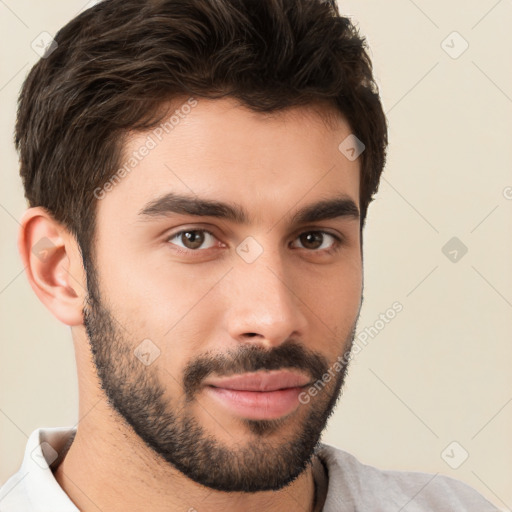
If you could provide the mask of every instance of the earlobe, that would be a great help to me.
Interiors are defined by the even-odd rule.
[[[82,262],[76,241],[66,228],[59,223],[42,207],[34,207],[27,210],[21,219],[18,240],[18,248],[30,285],[40,300],[52,313],[59,320],[65,324],[70,326],[83,324],[82,310],[86,294],[86,288]]]

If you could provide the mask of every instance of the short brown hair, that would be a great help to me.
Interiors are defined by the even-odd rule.
[[[43,206],[77,238],[86,270],[92,254],[96,204],[94,190],[106,183],[117,170],[126,134],[130,131],[153,128],[161,119],[158,115],[163,104],[180,96],[215,98],[234,97],[256,112],[270,112],[317,102],[326,102],[345,116],[354,135],[366,145],[361,157],[360,209],[362,230],[368,206],[377,191],[386,156],[387,127],[365,42],[348,18],[340,16],[335,0],[105,0],[78,15],[55,35],[56,44],[31,70],[20,93],[15,134],[16,149],[20,152],[21,175],[30,206]]]

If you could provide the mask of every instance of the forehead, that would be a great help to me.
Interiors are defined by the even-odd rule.
[[[217,100],[184,98],[179,102],[174,102],[158,125],[148,131],[133,133],[127,137],[118,169],[104,198],[98,205],[98,218],[120,212],[127,218],[135,218],[143,206],[167,192],[199,196],[203,198],[234,202],[245,205],[245,210],[258,212],[253,218],[269,222],[277,216],[313,201],[342,193],[359,205],[360,159],[350,161],[339,151],[338,146],[351,132],[350,127],[342,115],[324,104],[313,104],[270,113],[254,112],[231,98]]]

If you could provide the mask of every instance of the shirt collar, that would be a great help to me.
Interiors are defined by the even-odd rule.
[[[76,427],[37,428],[30,436],[27,443],[23,461],[19,471],[20,475],[19,485],[23,487],[23,493],[29,501],[34,512],[80,512],[61,487],[55,478],[50,466],[56,467],[66,454],[76,433]]]

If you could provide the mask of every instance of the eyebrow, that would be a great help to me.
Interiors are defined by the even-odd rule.
[[[208,216],[227,220],[239,224],[250,224],[250,216],[244,208],[238,204],[221,202],[220,201],[173,193],[167,193],[149,202],[139,211],[138,216],[143,220],[166,217],[176,214],[181,214],[195,216]],[[360,220],[359,209],[353,200],[345,195],[322,200],[299,209],[292,217],[292,223],[299,224],[314,222],[342,217],[354,220]]]

